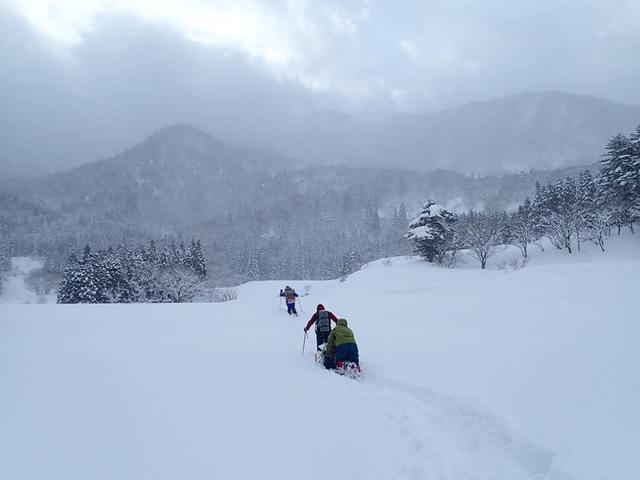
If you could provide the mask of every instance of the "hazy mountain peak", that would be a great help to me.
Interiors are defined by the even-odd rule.
[[[198,128],[188,124],[176,124],[161,128],[152,133],[146,141],[153,144],[180,146],[207,148],[221,146],[225,144],[204,131]]]

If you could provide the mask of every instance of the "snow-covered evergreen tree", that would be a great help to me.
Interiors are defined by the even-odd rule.
[[[528,256],[528,245],[538,239],[539,220],[532,203],[528,196],[523,203],[518,207],[517,211],[511,213],[509,219],[510,243],[518,247],[525,258]]]
[[[577,185],[576,198],[576,207],[579,216],[578,221],[578,228],[576,234],[577,242],[580,249],[580,242],[582,238],[591,239],[595,219],[594,218],[597,211],[597,186],[594,178],[589,170],[584,170],[579,173]]]
[[[11,269],[11,263],[8,244],[4,237],[0,235],[0,291],[2,290],[2,286],[6,272]]]
[[[100,276],[95,266],[95,256],[92,255],[87,245],[84,250],[82,258],[79,260],[72,256],[66,266],[63,279],[59,289],[58,298],[58,303],[104,303]]]
[[[370,204],[363,209],[362,216],[362,221],[363,227],[367,232],[375,234],[379,233],[381,228],[380,222],[380,218],[376,207]]]
[[[345,250],[342,255],[342,260],[340,265],[339,274],[340,277],[348,275],[358,270],[361,265],[362,260],[360,255],[355,248],[350,247]]]
[[[624,135],[618,134],[609,141],[606,147],[607,152],[600,163],[600,169],[599,182],[608,204],[614,212],[613,222],[618,228],[618,234],[621,227],[627,225],[633,233],[633,223],[638,221],[640,214],[640,202],[638,196],[638,192],[640,188],[640,163],[637,151],[637,137],[634,136],[632,141]]]
[[[4,237],[0,236],[0,273],[7,271],[11,269],[11,262],[10,258],[8,242]]]
[[[192,240],[189,250],[189,264],[191,268],[198,277],[202,278],[206,278],[207,276],[206,264],[201,245],[200,240]]]
[[[441,206],[432,201],[428,201],[424,206],[419,216],[410,223],[408,232],[405,237],[415,241],[416,252],[430,262],[437,261],[439,264],[448,250],[454,248],[456,234],[455,227],[457,220],[455,215]]]

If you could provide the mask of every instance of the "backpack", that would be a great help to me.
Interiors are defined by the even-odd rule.
[[[283,292],[286,298],[287,303],[294,303],[295,301],[295,290],[292,288],[287,288],[289,289],[285,289],[284,292]]]
[[[324,310],[321,310],[317,312],[318,314],[317,325],[316,329],[321,332],[325,333],[331,331],[331,324],[329,316],[328,311]]]

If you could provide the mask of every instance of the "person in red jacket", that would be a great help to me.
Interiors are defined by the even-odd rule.
[[[331,312],[325,309],[322,304],[317,304],[317,310],[313,315],[303,330],[307,332],[315,322],[316,328],[317,351],[321,351],[320,345],[327,342],[331,329],[331,321],[337,324],[338,318]]]

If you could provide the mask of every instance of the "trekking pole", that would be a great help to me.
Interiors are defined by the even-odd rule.
[[[307,335],[308,335],[306,331],[305,330],[304,334],[302,350],[302,357],[304,357],[304,353],[306,341]]]

